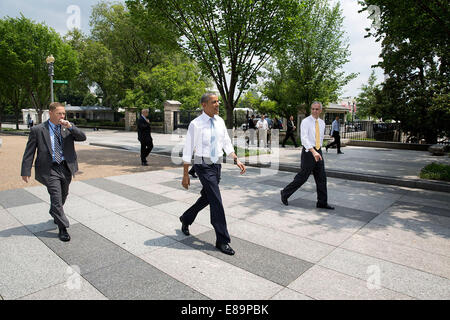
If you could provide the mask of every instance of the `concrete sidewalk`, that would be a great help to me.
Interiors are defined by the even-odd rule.
[[[65,244],[58,239],[57,230],[49,213],[49,196],[44,186],[0,191],[0,299],[153,299],[208,300],[281,299],[285,300],[334,299],[450,299],[450,198],[447,193],[328,177],[329,203],[337,208],[333,212],[315,208],[316,195],[314,182],[312,178],[289,199],[289,207],[281,204],[279,191],[294,178],[295,173],[252,167],[241,177],[235,165],[224,164],[220,184],[234,256],[224,255],[214,247],[215,235],[209,220],[209,207],[204,209],[190,228],[191,236],[187,237],[181,232],[178,217],[198,199],[201,186],[198,180],[191,179],[191,188],[187,191],[181,187],[181,168],[143,172],[73,182],[65,209],[71,223],[69,230],[72,240]],[[105,144],[138,152],[139,148],[135,133],[87,132],[89,144]],[[378,156],[385,164],[352,160],[355,164],[348,167],[359,171],[363,165],[384,174],[394,169],[385,168],[398,151],[382,151],[376,150],[359,152],[360,157]],[[155,152],[151,157],[171,158],[165,154],[181,141],[181,137],[154,134]],[[403,175],[410,174],[434,158],[416,151],[403,154],[412,165],[405,165]],[[292,149],[280,149],[280,159],[294,162],[300,151]],[[333,167],[334,159],[346,160],[331,152],[325,155],[327,168]],[[346,147],[344,156],[353,158],[360,148]],[[401,163],[393,162],[401,170]]]
[[[329,202],[337,208],[333,212],[315,208],[315,186],[313,181],[308,182],[289,199],[289,206],[281,205],[279,191],[294,177],[293,173],[280,172],[249,168],[245,176],[240,176],[234,165],[223,164],[221,187],[228,225],[236,255],[226,256],[214,248],[215,236],[209,221],[209,207],[204,209],[190,228],[192,235],[186,238],[181,232],[178,218],[199,196],[200,185],[198,180],[191,180],[191,188],[187,191],[181,188],[181,169],[147,172],[74,182],[65,207],[71,222],[70,233],[73,239],[66,244],[57,239],[57,230],[48,213],[50,199],[44,186],[0,191],[0,294],[3,299],[256,299],[450,299],[450,201],[448,194],[332,178],[328,179]]]

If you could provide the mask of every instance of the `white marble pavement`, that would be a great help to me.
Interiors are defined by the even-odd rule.
[[[69,231],[73,239],[68,243],[58,241],[56,228],[48,213],[48,196],[43,186],[0,192],[0,296],[4,299],[270,299],[450,299],[450,197],[444,193],[328,178],[329,202],[337,208],[334,212],[315,208],[315,188],[313,177],[289,199],[290,206],[281,205],[279,193],[281,188],[292,180],[294,174],[271,172],[251,167],[243,177],[233,165],[224,164],[222,172],[221,191],[235,255],[230,258],[214,249],[214,235],[209,216],[209,207],[204,209],[190,228],[192,235],[188,237],[181,233],[178,217],[198,198],[200,184],[198,180],[191,180],[191,189],[187,191],[181,187],[181,168],[73,182],[65,208],[71,222]]]

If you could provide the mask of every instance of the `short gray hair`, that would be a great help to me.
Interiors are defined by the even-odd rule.
[[[141,112],[141,114],[145,113],[149,113],[149,109],[142,109]]]
[[[318,104],[319,104],[322,111],[323,108],[322,103],[318,101],[313,101],[311,105],[311,109],[313,105]]]
[[[200,100],[200,104],[207,103],[209,101],[210,97],[215,96],[217,96],[217,94],[210,92],[206,92],[208,93],[203,94]]]

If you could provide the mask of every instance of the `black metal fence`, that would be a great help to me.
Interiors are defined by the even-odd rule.
[[[173,129],[175,130],[179,128],[187,129],[191,120],[192,120],[201,114],[202,110],[192,111],[185,110],[181,110],[179,111],[175,111],[174,114],[174,127]]]
[[[406,135],[401,132],[400,128],[400,124],[396,123],[375,123],[372,121],[355,121],[351,122],[340,123],[340,134],[342,139],[359,140],[385,141],[396,142],[406,142]],[[326,125],[326,133],[331,135],[331,125]]]
[[[11,115],[7,114],[9,115],[1,115],[1,117],[0,118],[2,123],[16,123],[16,117],[15,115]],[[22,124],[23,122],[22,114],[20,114],[19,117],[19,124]]]
[[[371,121],[355,121],[351,122],[340,123],[340,134],[342,139],[358,140],[381,141],[409,143],[421,143],[417,139],[402,131],[399,123],[378,123]],[[450,144],[449,138],[439,138],[437,144]],[[326,126],[326,133],[331,135],[331,130],[332,124]]]

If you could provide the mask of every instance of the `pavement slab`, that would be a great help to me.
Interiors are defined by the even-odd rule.
[[[83,277],[72,274],[72,279],[63,283],[55,285],[37,292],[31,294],[23,297],[18,300],[106,300],[108,299],[87,281]]]
[[[450,297],[450,283],[448,279],[425,272],[409,267],[349,250],[338,248],[320,262],[319,265],[359,279],[369,284],[371,288],[383,287],[416,299],[429,300],[448,300]]]
[[[315,265],[287,287],[291,289],[313,298],[324,300],[409,300],[412,298],[406,295],[384,288],[374,288],[368,287],[366,282],[348,275],[317,265]]]
[[[207,297],[163,272],[145,262],[137,257],[133,257],[125,261],[85,274],[84,277],[107,298],[113,300],[205,300]]]
[[[376,239],[356,234],[342,244],[341,247],[345,249],[357,252],[381,259],[389,261],[423,271],[449,279],[450,279],[450,257],[437,254],[384,240]]]
[[[59,240],[57,231],[45,231],[37,233],[36,236],[49,248],[65,261],[68,265],[77,267],[81,275],[127,260],[133,257],[133,255],[85,226],[78,224],[69,229],[72,240],[66,243]]]
[[[211,255],[195,249],[182,243],[178,242],[166,248],[154,251],[141,256],[142,259],[151,264],[172,277],[182,282],[211,299],[218,300],[263,300],[268,299],[280,291],[284,287],[228,263]]]
[[[260,245],[235,237],[233,237],[231,245],[236,252],[233,256],[226,255],[215,248],[216,235],[214,231],[210,231],[202,234],[184,239],[182,243],[213,256],[254,274],[281,285],[286,286],[313,265],[312,263],[290,256]]]
[[[1,294],[5,300],[16,299],[66,281],[68,276],[66,273],[68,266],[61,258],[39,240],[30,233],[29,236],[17,237],[11,237],[4,240],[0,241],[0,290]],[[27,230],[23,227],[23,231]]]
[[[0,191],[0,206],[7,209],[9,208],[21,206],[34,204],[42,202],[42,200],[30,193],[23,189],[14,189],[10,190]]]

